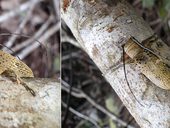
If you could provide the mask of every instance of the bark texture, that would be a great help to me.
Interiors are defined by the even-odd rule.
[[[25,88],[21,85],[11,81],[9,78],[4,77],[0,77],[0,128],[58,128],[60,127],[61,109],[61,95],[60,90],[61,92],[60,83],[53,79],[24,79],[24,82],[36,92],[36,97],[32,96],[29,92],[25,90]]]
[[[62,0],[62,11],[62,17],[71,30],[78,41],[80,45],[87,53],[99,68],[102,72],[104,76],[116,92],[130,112],[134,117],[138,123],[142,128],[170,128],[170,91],[162,89],[156,85],[144,75],[139,71],[133,63],[126,64],[126,70],[131,89],[133,93],[141,104],[138,103],[132,94],[126,82],[123,70],[122,61],[122,45],[127,43],[128,39],[132,36],[136,38],[140,42],[148,38],[154,34],[152,30],[148,25],[141,17],[137,15],[136,11],[127,2],[118,0]],[[164,62],[169,65],[170,49],[164,42],[158,39],[149,44],[149,48],[152,48],[152,50],[165,58]]]

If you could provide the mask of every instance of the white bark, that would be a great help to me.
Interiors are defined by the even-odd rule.
[[[0,77],[0,127],[3,128],[55,128],[53,127],[58,128],[60,127],[61,112],[61,91],[60,84],[56,80],[50,79],[24,79],[24,82],[36,92],[36,96],[35,97],[33,96],[27,91],[25,89],[22,85],[19,85],[9,79],[5,77]]]
[[[170,91],[164,90],[158,87],[140,72],[137,70],[133,64],[126,64],[127,74],[131,89],[134,94],[137,98],[140,103],[144,105],[143,107],[137,102],[131,93],[126,83],[122,65],[120,65],[115,71],[114,67],[121,63],[122,53],[122,49],[121,47],[131,35],[141,42],[149,37],[154,33],[152,30],[144,20],[136,14],[135,10],[126,2],[121,2],[118,0],[71,0],[73,1],[62,0],[61,7],[62,17],[71,30],[78,41],[80,45],[87,53],[92,59],[102,72],[104,76],[116,92],[132,115],[133,115],[139,125],[143,128],[170,128]],[[156,44],[153,44],[152,47],[155,52],[160,52],[160,54],[166,56],[170,56],[170,48],[166,44],[159,40],[163,48],[160,50],[156,48]]]

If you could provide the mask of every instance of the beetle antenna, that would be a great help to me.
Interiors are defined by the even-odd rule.
[[[6,46],[7,45],[0,44],[0,46],[4,47],[11,51],[13,53],[15,53],[12,49]],[[22,59],[18,58],[20,57],[16,55],[16,57],[20,60]]]
[[[139,104],[142,106],[143,106],[138,100],[132,91],[128,80],[126,72],[125,59],[125,53],[124,46],[122,46],[123,52],[122,51],[123,56],[122,54],[123,62],[123,68],[125,79],[131,93]]]

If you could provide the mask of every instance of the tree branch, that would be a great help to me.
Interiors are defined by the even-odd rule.
[[[87,53],[99,68],[104,75],[104,76],[113,88],[125,105],[135,119],[142,128],[146,128],[150,127],[155,128],[170,128],[170,98],[169,100],[170,94],[168,90],[164,90],[160,88],[152,81],[136,68],[136,64],[135,66],[134,63],[130,63],[126,64],[126,71],[130,87],[133,93],[140,103],[144,105],[143,107],[138,103],[132,94],[126,82],[124,72],[122,66],[118,66],[115,71],[115,67],[122,62],[122,46],[127,43],[127,42],[130,37],[135,37],[140,43],[154,34],[154,33],[147,23],[139,16],[137,15],[135,10],[125,1],[117,0],[111,1],[113,0],[95,0],[91,1],[87,0],[76,0],[68,2],[69,1],[62,0],[62,17],[66,23],[70,28],[83,50],[87,52]],[[163,59],[163,63],[169,64],[170,49],[162,40],[158,39],[149,44],[149,48],[152,48],[153,51],[168,59]],[[161,48],[158,48],[157,44],[160,44]]]
[[[45,127],[52,128],[59,128],[60,126],[61,115],[60,111],[61,105],[61,91],[59,81],[57,81],[53,79],[39,79],[33,78],[27,79],[23,79],[26,84],[36,92],[36,96],[35,97],[30,94],[23,86],[19,84],[19,85],[14,82],[13,82],[8,78],[4,77],[0,77],[0,127],[7,128],[12,127],[16,127],[20,128],[27,127],[41,128]]]

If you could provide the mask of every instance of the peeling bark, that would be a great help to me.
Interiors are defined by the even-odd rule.
[[[122,46],[127,43],[128,39],[133,36],[140,42],[152,36],[154,33],[147,23],[139,16],[137,14],[133,7],[129,5],[126,1],[112,0],[70,0],[67,6],[62,6],[62,17],[66,23],[70,28],[80,45],[87,53],[99,68],[102,72],[104,76],[116,92],[132,115],[133,115],[139,125],[143,128],[170,128],[170,91],[162,89],[155,84],[139,71],[133,63],[126,64],[126,70],[131,89],[135,96],[138,100],[143,106],[140,105],[135,99],[127,85],[124,74],[123,70],[122,61]],[[167,59],[162,59],[162,61],[169,65],[170,49],[162,40],[158,39],[147,45],[156,53],[157,53]],[[64,5],[65,0],[62,0],[62,5]]]
[[[0,77],[0,127],[3,128],[55,128],[53,127],[58,128],[60,127],[60,121],[61,115],[60,111],[61,105],[61,95],[60,90],[61,92],[60,83],[53,79],[23,79],[26,84],[30,87],[36,92],[36,96],[35,97],[33,96],[27,91],[25,89],[22,85],[16,83],[5,77]]]

